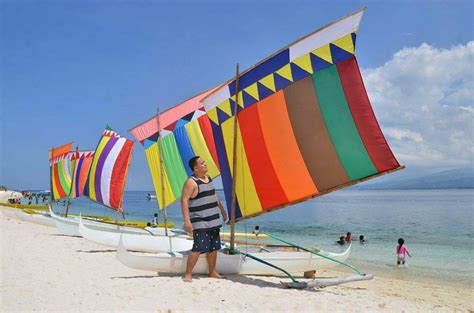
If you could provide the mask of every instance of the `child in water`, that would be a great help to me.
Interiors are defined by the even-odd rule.
[[[342,236],[338,239],[340,240],[335,242],[340,245],[344,245],[345,243],[344,236]]]
[[[404,244],[404,240],[403,238],[399,238],[398,240],[398,244],[396,248],[397,256],[397,266],[404,265],[405,265],[405,256],[407,255],[410,257],[412,257],[408,250],[407,246],[405,245]]]

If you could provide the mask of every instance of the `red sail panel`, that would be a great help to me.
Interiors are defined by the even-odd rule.
[[[110,198],[109,202],[111,207],[116,209],[121,212],[123,211],[122,204],[123,194],[130,161],[133,148],[134,142],[128,139],[124,144],[124,145],[117,158],[115,162],[110,181]]]
[[[265,141],[260,124],[258,105],[254,105],[242,111],[238,114],[238,118],[243,141],[247,158],[258,196],[261,204],[264,210],[270,209],[277,206],[282,205],[288,202],[287,198],[276,174],[266,147]]]
[[[400,167],[398,162],[395,158],[385,139],[376,119],[366,92],[356,59],[354,57],[338,63],[337,67],[342,86],[352,115],[360,136],[370,157],[378,172],[381,172]]]
[[[203,136],[205,140],[207,147],[218,169],[220,170],[220,168],[218,160],[216,148],[214,142],[214,138],[212,128],[209,119],[208,115],[203,115],[198,118],[198,122]]]

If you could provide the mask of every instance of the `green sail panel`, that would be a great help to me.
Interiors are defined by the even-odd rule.
[[[345,96],[336,66],[333,65],[323,70],[316,72],[312,76],[318,100],[327,128],[336,151],[351,181],[357,180],[378,173],[368,154],[356,127]]]
[[[63,189],[67,196],[68,195],[70,194],[70,177],[68,182],[68,178],[66,176],[66,162],[71,162],[67,159],[60,161],[58,164],[59,180],[60,178],[61,185],[63,188]]]
[[[173,193],[176,197],[180,197],[182,189],[182,187],[188,176],[184,168],[179,151],[177,147],[176,141],[173,133],[171,133],[163,138],[159,142],[163,149],[159,149],[163,152],[163,161],[166,172],[168,177],[174,177],[170,181],[171,188]]]

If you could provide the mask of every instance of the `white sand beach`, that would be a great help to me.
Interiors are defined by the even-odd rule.
[[[373,280],[320,289],[292,290],[283,288],[279,282],[287,278],[247,276],[230,276],[217,280],[201,276],[195,277],[192,283],[184,283],[179,276],[136,271],[120,264],[115,258],[115,251],[97,245],[80,238],[61,236],[52,228],[10,219],[0,214],[1,239],[0,294],[0,312],[48,311],[68,312],[115,311],[173,312],[192,311],[235,311],[258,312],[281,311],[303,312],[324,311],[363,312],[371,311],[384,312],[433,312],[474,311],[474,295],[472,287],[390,279],[377,277]],[[320,277],[329,277],[343,274],[333,271],[321,271],[316,274]]]

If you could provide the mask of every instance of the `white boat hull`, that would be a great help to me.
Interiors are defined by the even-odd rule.
[[[1,206],[2,212],[6,217],[18,220],[31,222],[37,224],[51,227],[55,227],[54,221],[52,219],[49,215],[44,214],[44,212],[38,212],[38,214],[30,214],[25,212],[21,209],[13,208],[9,207]]]
[[[38,214],[31,214],[27,213],[22,210],[17,210],[19,211],[15,212],[19,219],[25,221],[31,222],[37,224],[50,227],[55,227],[55,224],[51,216],[38,212]]]
[[[189,252],[175,252],[151,254],[140,254],[128,252],[122,244],[119,244],[116,256],[121,263],[129,267],[140,270],[156,272],[162,272],[180,274],[185,272],[188,255]],[[252,255],[276,266],[284,269],[290,273],[302,273],[313,270],[331,268],[339,264],[308,252],[279,251],[281,252],[262,252],[252,253]],[[281,275],[282,272],[274,268],[240,254],[230,255],[219,251],[217,255],[217,262],[216,269],[220,274],[265,275]],[[208,266],[206,255],[202,254],[199,258],[194,268],[193,273],[198,274],[208,274]],[[320,253],[342,262],[348,258],[350,253],[350,246],[346,251],[340,254],[321,252]]]
[[[69,236],[82,236],[79,232],[79,225],[80,217],[64,217],[56,215],[50,208],[50,214],[54,222],[56,227],[61,234]],[[116,224],[110,224],[97,221],[83,219],[83,223],[92,228],[102,230],[115,230],[124,231],[132,233],[144,234],[148,234],[151,232],[144,229],[125,226],[121,226]],[[164,232],[161,228],[157,228],[153,231],[159,233]]]
[[[122,238],[122,242],[126,249],[134,251],[149,252],[178,251],[184,251],[192,249],[193,239],[187,236],[166,236],[162,234],[155,235],[150,233],[146,234],[140,233],[142,234],[128,232],[125,230],[101,230],[92,228],[85,224],[84,224],[82,219],[79,224],[79,232],[82,237],[92,242],[116,249],[119,244],[121,236]],[[169,233],[172,233],[170,229]]]

